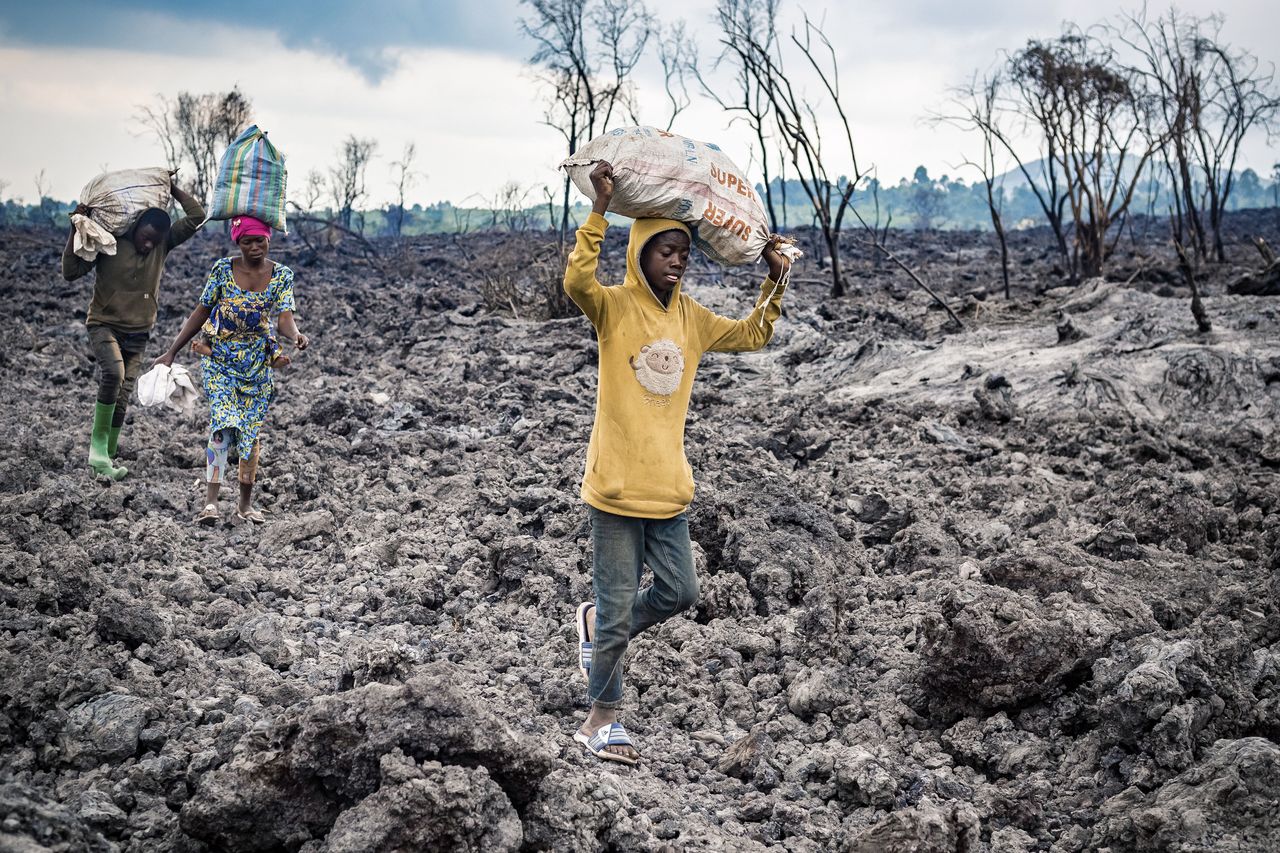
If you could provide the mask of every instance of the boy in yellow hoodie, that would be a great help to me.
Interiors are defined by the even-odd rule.
[[[770,270],[754,310],[741,321],[718,315],[679,291],[690,253],[690,228],[679,221],[653,218],[635,220],[630,231],[625,284],[606,288],[596,279],[597,260],[608,223],[604,216],[613,194],[613,169],[603,160],[590,173],[596,197],[592,214],[578,231],[564,279],[565,291],[596,328],[599,348],[598,397],[581,491],[592,522],[594,602],[583,602],[576,613],[580,668],[587,677],[591,711],[574,738],[599,758],[634,764],[640,756],[617,717],[623,696],[623,660],[630,638],[695,604],[698,591],[686,511],[695,491],[692,472],[684,453],[684,430],[692,383],[702,353],[755,351],[769,343],[779,313],[789,263],[771,243],[763,254]],[[640,591],[639,582],[644,564],[653,572],[653,583]]]

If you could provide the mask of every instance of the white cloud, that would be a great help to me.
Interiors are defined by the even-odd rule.
[[[117,168],[161,161],[163,153],[153,138],[143,134],[135,116],[139,104],[153,102],[158,87],[170,95],[179,91],[222,91],[236,84],[253,100],[255,119],[287,154],[291,181],[300,183],[311,169],[327,169],[347,133],[378,140],[380,157],[369,169],[373,199],[380,203],[389,197],[389,163],[410,140],[417,144],[420,170],[429,176],[418,186],[421,197],[460,199],[477,192],[489,193],[508,180],[532,183],[551,181],[561,152],[554,131],[537,125],[541,117],[534,85],[519,61],[437,49],[402,52],[399,70],[376,86],[336,60],[304,51],[286,51],[269,36],[255,38],[219,41],[235,47],[197,59],[100,51],[3,48],[0,57],[0,124],[27,132],[5,134],[0,176],[10,180],[15,196],[29,176],[45,167],[56,196],[70,200],[102,165]],[[40,67],[38,76],[20,71]]]
[[[396,48],[394,71],[375,85],[332,53],[288,48],[271,33],[165,19],[156,39],[171,48],[143,54],[94,48],[0,45],[0,124],[8,131],[0,141],[0,179],[10,181],[10,195],[34,195],[33,176],[43,167],[57,197],[70,200],[101,167],[127,167],[161,160],[159,145],[139,132],[136,105],[153,101],[156,93],[224,91],[237,84],[253,101],[256,118],[288,156],[292,184],[299,187],[310,170],[328,168],[347,133],[377,139],[379,156],[369,171],[373,201],[381,203],[392,197],[390,163],[410,140],[416,144],[424,179],[411,196],[422,201],[488,196],[509,180],[533,187],[557,183],[563,141],[555,130],[542,124],[541,89],[518,58],[442,48]],[[1090,24],[1116,11],[1100,0],[1009,8],[935,0],[902,0],[872,7],[832,5],[822,20],[838,55],[861,167],[875,166],[888,183],[924,164],[932,174],[953,173],[972,143],[957,130],[926,126],[921,119],[945,103],[947,89],[994,63],[1000,49],[1016,49],[1029,38],[1052,36],[1065,16]],[[1258,0],[1235,0],[1227,5],[1226,38],[1272,62],[1276,58],[1272,39],[1280,13]],[[676,130],[693,137],[719,141],[745,166],[751,155],[747,130],[696,93],[693,107],[678,120]],[[712,0],[652,2],[659,19],[685,18],[707,59],[715,47]],[[665,123],[665,99],[652,60],[637,79],[649,123]],[[1280,156],[1257,135],[1246,145],[1245,162],[1266,173]],[[823,128],[832,147],[839,138],[839,127]],[[514,28],[514,21],[494,21],[495,28]],[[837,162],[835,172],[848,171],[848,162]],[[802,84],[816,95],[816,81]],[[794,10],[782,28],[789,33]]]

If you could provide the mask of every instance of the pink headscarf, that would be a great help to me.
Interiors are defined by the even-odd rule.
[[[247,236],[263,236],[270,238],[273,230],[265,223],[253,217],[247,216],[240,216],[232,219],[231,236],[233,242],[238,243],[241,238]]]

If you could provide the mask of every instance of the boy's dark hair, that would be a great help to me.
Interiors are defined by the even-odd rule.
[[[162,235],[169,231],[172,223],[168,212],[160,208],[153,207],[145,210],[139,217],[134,229],[140,229],[147,226],[153,227]]]

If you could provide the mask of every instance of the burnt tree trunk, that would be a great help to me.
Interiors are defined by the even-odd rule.
[[[1006,300],[1011,298],[1010,284],[1009,253],[1007,239],[1001,218],[998,214],[993,217],[993,221],[1000,247],[1001,257],[1001,266],[1004,294]]]
[[[839,255],[839,233],[829,226],[823,228],[826,243],[831,263],[831,272],[832,282],[831,297],[840,299],[845,293],[845,289]]]
[[[1181,242],[1175,241],[1174,245],[1178,256],[1178,266],[1191,291],[1191,311],[1199,332],[1204,333],[1211,331],[1212,326],[1201,299],[1193,266]]]

